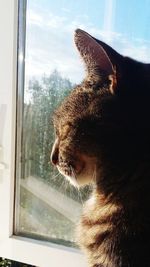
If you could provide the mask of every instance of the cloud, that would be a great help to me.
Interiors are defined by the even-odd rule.
[[[39,26],[43,25],[43,21],[44,23],[43,18],[41,15],[42,14],[38,14],[32,10],[29,10],[27,14],[27,24],[30,25],[28,24],[33,25],[35,25],[41,27]]]
[[[111,22],[104,23],[104,28],[100,29],[91,23],[90,18],[85,14],[75,17],[77,18],[71,19],[68,15],[70,10],[64,10],[63,16],[57,16],[47,11],[38,13],[31,9],[30,8],[27,18],[27,31],[26,64],[26,74],[28,78],[35,76],[39,78],[44,74],[50,74],[54,69],[58,69],[63,76],[69,78],[72,82],[77,83],[83,79],[84,73],[84,68],[73,42],[73,33],[76,28],[80,28],[87,31],[92,35],[105,42],[111,45],[119,52],[123,54],[146,62],[150,60],[149,43],[148,41],[141,39],[137,39],[129,40],[120,33],[114,31],[113,27],[111,27]],[[109,13],[111,14],[112,10],[110,8]],[[65,12],[66,16],[64,16]]]
[[[74,21],[70,24],[65,17],[61,17],[51,14],[37,14],[30,10],[30,14],[27,25],[27,34],[26,57],[26,76],[30,77],[34,76],[39,77],[43,75],[43,73],[48,74],[56,68],[61,72],[62,76],[67,77],[74,82],[78,82],[82,80],[84,70],[81,63],[77,52],[73,46],[73,33],[75,28],[80,24]],[[81,27],[84,25],[80,25]]]
[[[64,8],[63,6],[62,11],[69,13],[70,13],[70,9],[69,9],[65,7]]]

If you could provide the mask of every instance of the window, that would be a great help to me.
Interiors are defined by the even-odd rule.
[[[65,21],[64,17],[54,15],[50,8],[54,6],[47,3],[48,9],[42,8],[43,2],[39,0],[38,4],[30,0],[20,5],[19,14],[19,28],[18,65],[18,110],[17,123],[18,121],[17,136],[16,187],[14,233],[18,236],[25,236],[45,240],[75,248],[74,235],[75,226],[79,219],[82,207],[82,199],[85,198],[89,191],[88,187],[80,191],[72,186],[53,167],[50,162],[50,153],[54,139],[52,120],[52,115],[54,110],[71,90],[74,86],[75,82],[79,82],[79,75],[73,72],[73,68],[74,64],[67,63],[68,56],[72,58],[72,51],[74,51],[71,42],[71,29],[66,29],[64,24],[57,35],[55,30]],[[69,56],[68,51],[64,52],[64,48],[66,45],[70,48]],[[64,39],[64,32],[65,31],[67,43]]]
[[[17,218],[15,221],[14,210],[14,194],[19,204],[20,195],[17,191],[15,177],[19,177],[19,173],[23,170],[18,166],[19,159],[15,164],[15,153],[20,154],[21,130],[22,127],[20,123],[23,115],[23,108],[24,90],[23,86],[24,82],[24,55],[25,19],[26,15],[25,11],[26,5],[26,1],[14,1],[5,1],[0,3],[0,19],[1,45],[0,54],[1,60],[0,69],[1,73],[0,82],[0,126],[1,130],[0,137],[0,209],[1,216],[0,229],[0,256],[38,266],[60,266],[63,260],[64,265],[69,267],[71,262],[71,266],[85,266],[85,261],[79,250],[65,246],[53,244],[50,242],[40,240],[40,237],[32,240],[28,234],[28,238],[22,237],[21,231],[17,229]],[[17,41],[19,35],[19,45],[18,56],[17,53]],[[17,29],[18,21],[18,5],[19,7],[19,29]],[[16,106],[17,108],[17,132],[16,129]],[[18,74],[17,71],[17,58],[18,60]],[[18,75],[18,83],[16,78]],[[22,35],[20,32],[22,29]]]
[[[51,123],[52,113],[55,108],[77,83],[83,79],[83,68],[78,55],[73,45],[73,33],[76,28],[82,28],[94,36],[108,43],[121,53],[143,61],[150,61],[149,44],[150,40],[149,27],[149,1],[145,0],[141,2],[130,1],[122,2],[111,0],[100,1],[96,0],[92,1],[56,1],[41,0],[37,1],[31,0],[0,1],[0,30],[1,34],[0,53],[0,130],[0,211],[1,215],[0,230],[0,256],[39,266],[58,266],[63,262],[65,267],[86,266],[86,261],[75,245],[74,238],[74,230],[82,209],[82,202],[87,198],[90,188],[79,191],[68,184],[49,163],[50,152],[53,139],[53,128]]]

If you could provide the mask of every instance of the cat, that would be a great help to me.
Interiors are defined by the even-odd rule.
[[[146,267],[150,266],[150,64],[140,63],[130,58],[121,55],[108,45],[103,42],[96,39],[81,29],[75,30],[75,44],[85,65],[86,71],[86,76],[82,83],[75,88],[54,113],[54,126],[56,134],[56,139],[53,146],[51,156],[51,161],[66,178],[77,184],[82,185],[89,183],[94,183],[93,193],[85,205],[78,229],[78,241],[81,248],[85,251],[88,261],[90,267]]]

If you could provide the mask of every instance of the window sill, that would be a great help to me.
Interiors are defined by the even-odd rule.
[[[85,267],[87,266],[84,257],[80,252],[79,250],[58,245],[43,241],[39,241],[27,238],[21,237],[12,236],[12,237],[5,239],[0,239],[0,247],[1,255],[3,255],[3,257],[12,259],[12,260],[24,262],[28,264],[33,264],[33,265],[42,267],[49,266],[57,267],[62,265],[66,267],[75,267],[80,266]]]

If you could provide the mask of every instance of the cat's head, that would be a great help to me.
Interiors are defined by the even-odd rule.
[[[56,136],[51,155],[51,160],[61,173],[72,181],[80,185],[91,182],[98,179],[103,181],[108,176],[115,177],[119,176],[132,166],[137,164],[141,159],[144,150],[145,155],[145,145],[148,144],[150,129],[148,119],[150,114],[149,109],[149,98],[150,94],[148,89],[150,88],[149,75],[149,65],[140,63],[119,54],[108,45],[94,38],[82,30],[78,29],[75,33],[75,43],[80,54],[85,64],[86,70],[86,77],[82,83],[76,87],[55,112],[54,117],[54,125]],[[145,141],[143,140],[144,135]]]

